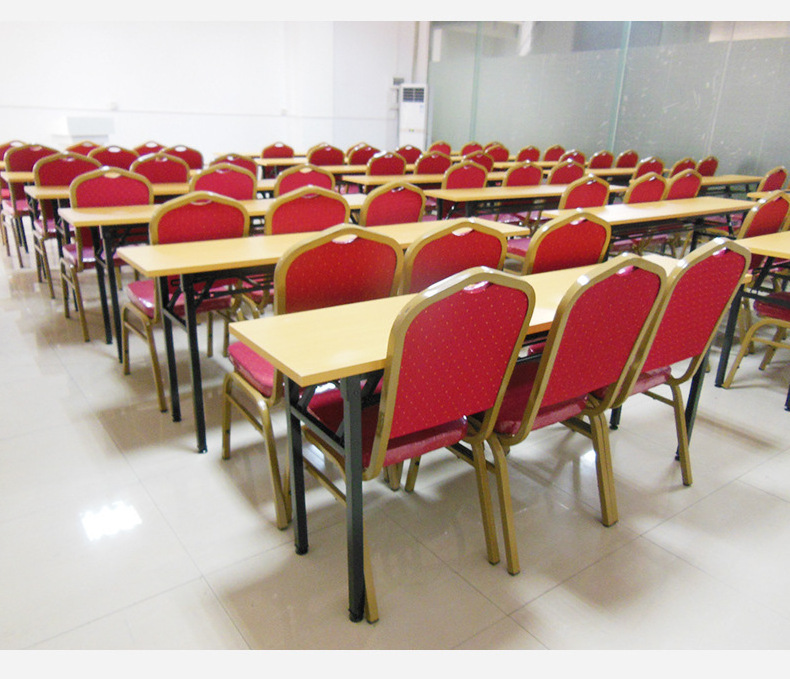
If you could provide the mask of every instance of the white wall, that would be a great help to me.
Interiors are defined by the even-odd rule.
[[[226,152],[256,153],[267,144],[281,139],[301,151],[323,140],[344,148],[362,139],[381,148],[394,148],[396,141],[396,101],[393,77],[412,78],[417,22],[230,22],[0,22],[4,53],[25,56],[3,64],[0,103],[0,137],[64,147],[69,142],[67,121],[86,125],[83,136],[100,137],[95,141],[134,146],[151,138],[165,144],[186,144],[200,149],[207,157]]]

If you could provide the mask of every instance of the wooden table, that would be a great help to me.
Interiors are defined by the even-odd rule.
[[[766,258],[758,272],[756,272],[754,283],[748,290],[741,286],[731,304],[720,356],[715,383],[717,387],[722,386],[727,372],[727,367],[732,346],[738,316],[743,298],[758,299],[775,291],[772,287],[764,287],[763,283],[770,272],[776,259],[783,260],[790,260],[790,231],[783,232],[742,239],[735,241],[747,248],[754,255],[760,255]],[[785,410],[790,410],[790,386],[785,403]],[[777,306],[786,306],[782,299],[774,301]]]
[[[758,176],[737,174],[726,174],[722,175],[718,175],[702,177],[700,196],[709,193],[722,193],[729,198],[738,186],[740,192],[748,192],[751,187],[756,187],[763,178],[762,176]]]
[[[346,523],[348,551],[349,613],[351,621],[360,621],[363,616],[365,598],[363,554],[362,444],[355,432],[361,431],[361,383],[366,374],[386,367],[388,339],[395,317],[415,295],[405,295],[378,300],[265,318],[231,324],[230,332],[269,361],[284,374],[286,383],[288,434],[296,553],[307,553],[308,545],[304,489],[301,424],[312,425],[306,406],[299,403],[300,389],[339,379],[348,415],[343,424],[345,447],[346,495]],[[590,266],[525,276],[535,290],[535,302],[529,333],[535,334],[549,330],[560,301],[568,289]],[[674,259],[652,255],[648,257],[669,270],[678,263]],[[321,342],[314,341],[319,334]]]
[[[188,334],[191,376],[198,452],[206,452],[205,420],[196,323],[197,291],[207,287],[217,280],[259,274],[267,267],[273,268],[287,249],[315,234],[299,233],[172,244],[119,247],[117,254],[137,271],[149,278],[158,278],[161,292],[163,324],[166,338],[173,421],[180,420],[178,381],[172,339],[172,326],[174,322],[185,328]],[[369,227],[372,231],[393,237],[404,249],[420,235],[448,222],[423,221],[414,223]],[[167,302],[177,296],[183,291],[186,316],[182,318],[169,313],[166,308]],[[475,220],[500,231],[507,236],[524,234],[521,227],[485,220]],[[180,276],[180,289],[174,290],[167,285],[168,276]],[[217,294],[234,294],[229,290]],[[454,220],[460,224],[469,220]]]
[[[444,174],[422,174],[407,173],[400,175],[343,175],[342,180],[347,183],[357,184],[366,188],[380,186],[393,181],[404,181],[419,186],[441,185],[444,178]],[[507,172],[491,172],[487,174],[487,182],[502,182],[505,178]]]

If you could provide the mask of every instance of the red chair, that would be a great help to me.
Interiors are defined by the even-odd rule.
[[[665,275],[662,267],[642,258],[626,254],[596,266],[575,282],[560,302],[542,352],[532,359],[517,364],[512,374],[491,434],[487,440],[493,455],[492,469],[498,488],[502,526],[505,541],[508,573],[515,574],[520,570],[508,476],[508,459],[513,462],[516,445],[525,440],[531,431],[560,423],[591,438],[595,453],[602,524],[609,526],[618,521],[606,412],[624,387],[629,368],[637,365],[641,349],[663,298]],[[592,396],[602,389],[603,395]]]
[[[757,192],[768,192],[783,189],[787,180],[788,174],[785,168],[781,166],[777,166],[771,170],[769,170],[760,182],[757,188]]]
[[[566,188],[559,200],[558,209],[569,209],[604,206],[608,203],[609,194],[610,188],[608,182],[598,177],[592,175],[588,175],[573,182]]]
[[[669,172],[669,178],[673,177],[683,171],[691,169],[692,170],[696,169],[696,162],[693,158],[687,157],[682,159],[675,162],[671,168]]]
[[[564,152],[560,157],[560,162],[568,160],[572,160],[584,166],[586,163],[586,157],[584,153],[576,149],[572,149]]]
[[[472,161],[465,160],[451,166],[445,173],[442,183],[442,189],[468,188],[481,188],[486,185],[487,177],[487,172],[484,167]],[[464,203],[456,203],[450,206],[446,201],[440,219],[448,218],[453,212],[462,210]]]
[[[558,162],[549,172],[547,179],[547,184],[570,184],[584,176],[584,166],[572,160]]]
[[[418,222],[422,220],[424,213],[426,201],[425,195],[419,187],[402,181],[393,181],[378,187],[367,195],[360,212],[359,224],[366,227],[393,224]]]
[[[508,256],[520,261],[522,275],[595,264],[603,261],[608,254],[611,236],[611,227],[607,222],[591,214],[582,211],[571,216],[553,219],[538,228],[530,238],[514,238],[509,240],[507,251]]]
[[[638,165],[639,158],[638,153],[634,150],[630,149],[620,153],[617,157],[615,163],[615,168],[634,168]]]
[[[544,152],[543,160],[552,162],[555,161],[559,161],[565,150],[561,145],[557,144],[550,147]]]
[[[399,147],[396,151],[396,153],[406,159],[407,164],[415,164],[418,158],[422,155],[422,150],[410,144]]]
[[[643,349],[646,357],[634,368],[626,379],[626,384],[632,384],[629,390],[615,400],[610,424],[613,429],[619,426],[621,408],[626,398],[636,394],[644,394],[673,407],[677,434],[677,457],[680,462],[683,485],[692,485],[692,475],[684,403],[681,387],[700,370],[704,370],[704,360],[724,316],[749,266],[750,255],[747,249],[731,241],[717,239],[691,252],[669,273],[664,302],[654,321],[655,330],[650,331],[652,338]],[[671,399],[657,393],[653,390],[665,384],[671,389]]]
[[[37,161],[33,168],[35,187],[68,187],[74,179],[82,174],[98,169],[101,166],[99,162],[82,154],[69,152],[48,155]],[[51,299],[55,298],[54,289],[46,243],[57,237],[58,230],[56,224],[56,206],[54,201],[43,200],[38,202],[38,210],[33,219],[33,247],[36,254],[38,281],[47,283]]]
[[[452,164],[450,156],[445,153],[437,151],[429,151],[420,155],[415,164],[414,174],[443,174],[449,169]]]
[[[157,154],[161,152],[166,147],[158,142],[154,141],[149,141],[137,146],[132,149],[137,152],[140,157],[150,154]]]
[[[541,183],[543,176],[543,169],[536,163],[528,161],[510,167],[506,172],[505,177],[502,182],[502,186],[506,187],[511,186],[535,186]],[[505,223],[525,224],[531,221],[529,213],[505,213],[499,212],[496,216],[497,221]]]
[[[484,149],[485,153],[492,158],[494,162],[505,162],[509,160],[510,156],[509,150],[506,147],[499,143],[493,143]]]
[[[163,153],[154,153],[140,157],[132,163],[130,170],[147,178],[152,184],[173,183],[188,183],[190,176],[190,168],[183,159]]]
[[[519,151],[515,159],[520,162],[535,162],[540,160],[540,150],[536,147],[531,145],[523,148]]]
[[[88,156],[97,160],[104,166],[122,169],[129,170],[133,162],[140,156],[136,151],[113,145],[109,146],[95,148],[89,152]]]
[[[382,152],[374,154],[367,162],[367,167],[366,174],[370,176],[377,175],[404,175],[406,167],[406,159],[394,152]]]
[[[340,225],[311,236],[286,252],[277,263],[274,275],[274,311],[277,315],[386,297],[395,293],[402,268],[403,252],[397,241],[355,226]],[[230,345],[228,354],[234,370],[226,375],[223,386],[222,458],[230,459],[231,406],[236,407],[264,438],[275,502],[276,523],[279,529],[286,528],[291,518],[290,488],[287,469],[281,475],[269,411],[283,398],[282,375],[267,361],[240,341]]]
[[[207,191],[238,200],[252,200],[256,198],[257,192],[257,178],[253,173],[241,166],[227,163],[212,164],[211,166],[192,176],[189,188],[190,192]]]
[[[702,178],[699,172],[694,168],[690,168],[670,176],[670,178],[667,183],[665,193],[663,197],[664,200],[669,200],[693,198],[697,196],[701,187]]]
[[[275,200],[267,212],[265,220],[265,234],[272,234],[320,231],[335,225],[349,222],[350,210],[348,204],[342,196],[336,192],[314,186],[305,186],[282,195]]]
[[[623,197],[623,203],[628,204],[661,201],[666,193],[667,180],[660,174],[649,172],[631,181]],[[644,236],[642,232],[638,231],[631,234],[622,236],[612,242],[611,247],[612,252],[620,252],[628,250],[641,254],[652,239]]]
[[[134,205],[148,205],[153,203],[153,191],[151,183],[144,176],[119,168],[105,167],[79,175],[70,184],[70,205],[75,208],[98,207],[112,207]],[[89,229],[74,229],[74,241],[64,245],[60,263],[60,269],[65,317],[70,319],[69,300],[69,290],[73,294],[76,305],[84,341],[90,340],[83,300],[79,279],[79,274],[86,270],[94,269],[96,265],[95,246]],[[120,266],[124,262],[117,256],[113,262],[106,262],[107,266]]]
[[[8,197],[2,199],[0,210],[0,216],[2,220],[2,228],[7,254],[10,255],[10,240],[7,235],[6,228],[11,230],[15,244],[19,266],[23,267],[22,256],[22,248],[28,251],[27,240],[25,234],[23,219],[31,216],[30,208],[24,189],[24,182],[10,182],[8,186]],[[4,154],[5,170],[9,172],[32,172],[36,162],[42,158],[57,153],[55,149],[41,145],[24,144],[19,146],[11,144]]]
[[[204,160],[201,152],[193,148],[183,145],[177,145],[163,149],[162,152],[181,158],[187,163],[192,170],[201,170],[204,166]]]
[[[397,318],[390,334],[388,357],[381,384],[381,399],[362,409],[363,481],[375,480],[383,470],[443,447],[458,446],[463,440],[470,446],[469,459],[475,466],[488,561],[497,564],[499,555],[493,522],[483,446],[528,327],[534,302],[534,293],[529,284],[506,274],[482,268],[461,273],[416,296]],[[335,389],[314,396],[309,406],[312,413],[329,431],[336,431],[343,417],[344,403]],[[319,448],[325,459],[320,463],[305,455],[305,468],[323,481],[328,479],[323,465],[330,460],[341,475],[345,466],[344,456],[312,432],[305,432],[305,440]],[[378,616],[368,545],[364,544],[366,612],[367,621],[373,622]],[[473,436],[469,436],[469,420],[478,413],[481,421]],[[338,499],[344,498],[343,491],[333,484],[332,493]]]
[[[90,151],[96,148],[99,148],[100,145],[90,140],[86,140],[81,142],[73,144],[65,148],[67,153],[73,153],[86,156],[90,153]]]
[[[483,151],[478,151],[467,154],[463,160],[474,162],[485,168],[487,172],[491,172],[493,169],[494,161],[492,157]]]
[[[398,294],[408,294],[422,291],[431,285],[452,275],[473,267],[482,266],[501,270],[505,261],[507,242],[500,231],[471,220],[461,223],[441,226],[415,239],[407,249],[405,255],[403,275]]]
[[[341,149],[328,144],[320,144],[308,151],[307,160],[308,164],[319,166],[343,165],[345,162],[345,155]]]
[[[263,148],[260,156],[265,159],[270,158],[294,158],[294,149],[290,146],[281,142],[276,142]],[[272,178],[278,175],[284,168],[284,166],[271,167],[263,168],[262,176],[265,178]]]
[[[432,143],[428,149],[428,152],[437,152],[442,153],[446,155],[451,155],[451,148],[450,144],[445,141],[437,141]]]
[[[223,163],[234,165],[242,168],[250,172],[256,179],[258,175],[258,166],[252,157],[233,153],[229,153],[216,158],[209,164],[211,166]]]
[[[278,174],[273,194],[275,198],[305,186],[317,186],[329,190],[335,190],[335,179],[333,174],[319,167],[314,166],[307,164],[292,167]]]
[[[609,150],[599,150],[591,156],[588,165],[588,169],[610,169],[614,164],[614,156]]]
[[[368,144],[361,144],[350,150],[348,154],[346,162],[350,165],[367,165],[370,159],[381,152],[379,149]]]
[[[249,235],[249,215],[241,204],[230,198],[206,192],[193,192],[176,198],[158,207],[149,225],[149,239],[151,244],[179,243],[243,237]],[[132,282],[125,288],[129,302],[124,304],[121,310],[123,371],[125,375],[130,373],[129,344],[129,332],[147,341],[160,412],[167,410],[159,361],[154,341],[153,328],[160,322],[162,302],[157,281],[152,278]],[[230,295],[213,296],[207,295],[197,306],[198,313],[209,313],[207,355],[212,356],[212,336],[211,331],[213,314],[218,313],[224,316],[226,323],[225,340],[228,344],[227,324],[233,319],[231,315],[237,304]],[[172,311],[183,318],[187,312],[182,294],[173,304]],[[212,287],[226,291],[227,287],[233,281],[219,281]],[[169,278],[168,285],[171,290],[178,289],[178,276]]]
[[[650,246],[660,246],[662,254],[669,248],[673,257],[677,257],[679,250],[685,250],[688,238],[684,240],[683,235],[690,234],[690,228],[685,222],[677,222],[662,225],[662,233],[654,234],[639,246],[640,253]],[[668,179],[662,200],[675,200],[693,198],[697,196],[700,190],[702,178],[694,168],[681,171]]]
[[[718,159],[714,156],[709,156],[701,160],[700,160],[696,167],[697,172],[703,177],[714,176],[718,168]]]
[[[4,160],[5,153],[9,148],[21,146],[25,146],[26,142],[15,140],[13,141],[0,144],[0,160]],[[0,200],[10,198],[10,191],[7,183],[0,176]],[[5,231],[2,229],[4,245],[5,243]]]
[[[466,156],[470,154],[478,152],[483,150],[483,146],[477,142],[468,142],[462,147],[461,152],[461,156]]]
[[[658,174],[662,174],[664,169],[664,164],[661,159],[654,157],[649,157],[639,162],[632,177],[637,178],[649,172],[654,172]]]

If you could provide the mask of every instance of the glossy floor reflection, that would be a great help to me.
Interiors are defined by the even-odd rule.
[[[641,396],[629,401],[611,441],[621,522],[607,529],[599,521],[594,464],[587,440],[559,426],[538,432],[511,452],[510,467],[522,572],[514,578],[486,561],[472,469],[444,451],[426,457],[414,495],[391,491],[380,481],[366,484],[366,514],[381,616],[375,625],[347,621],[344,512],[328,493],[308,480],[310,553],[296,556],[290,532],[276,529],[267,470],[257,433],[243,420],[233,422],[233,459],[220,460],[220,384],[229,364],[222,356],[203,357],[209,453],[195,453],[190,396],[182,397],[183,421],[177,424],[158,410],[144,345],[132,337],[132,374],[124,377],[113,347],[103,342],[95,274],[83,275],[92,341],[84,344],[76,318],[64,319],[60,299],[51,300],[31,270],[2,255],[0,259],[0,502],[0,649],[774,649],[790,647],[790,416],[783,408],[790,372],[790,354],[780,352],[765,373],[757,370],[762,351],[745,359],[731,390],[716,389],[708,377],[692,442],[694,486],[683,488],[674,454],[674,426],[668,407]],[[176,333],[180,376],[188,394],[187,357],[183,333]],[[284,419],[280,409],[273,418],[282,451],[285,443]]]

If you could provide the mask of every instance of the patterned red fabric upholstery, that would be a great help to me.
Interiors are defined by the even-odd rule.
[[[555,145],[550,147],[545,151],[544,156],[544,161],[558,161],[562,155],[565,151],[564,147],[560,145]]]
[[[131,169],[135,172],[145,177],[152,183],[187,183],[189,180],[189,167],[174,157],[166,154],[153,154],[141,158],[134,162]]]
[[[770,293],[766,298],[755,300],[754,305],[755,313],[762,317],[768,317],[790,322],[790,308],[782,307],[776,304],[770,303],[774,300],[783,300],[785,303],[790,302],[790,292]]]
[[[781,195],[764,202],[759,203],[757,207],[753,209],[754,213],[749,215],[752,218],[745,232],[738,235],[742,238],[751,237],[777,232],[783,224],[788,214],[788,208],[790,204]]]
[[[584,165],[586,161],[586,157],[585,154],[577,150],[573,149],[565,152],[560,156],[560,161],[571,160],[580,164]]]
[[[363,165],[367,164],[370,159],[380,152],[381,150],[370,145],[364,144],[350,152],[348,159],[348,164],[356,164]]]
[[[206,200],[196,200],[179,206],[164,213],[157,222],[157,244],[174,243],[243,237],[244,233],[245,215],[237,206]]]
[[[203,168],[204,164],[203,156],[201,152],[193,148],[182,145],[167,147],[163,152],[180,158],[186,162],[189,165],[190,169],[199,170]]]
[[[454,274],[476,266],[486,266],[492,268],[499,268],[502,255],[502,244],[499,239],[489,234],[473,230],[457,233],[453,232],[432,241],[422,247],[411,262],[409,293],[421,291],[429,286]]]
[[[344,222],[346,218],[346,203],[339,194],[336,198],[314,193],[299,196],[294,200],[283,203],[267,216],[267,229],[271,234],[319,231]]]
[[[281,142],[276,142],[264,148],[261,154],[263,158],[290,158],[294,156],[294,149],[288,145]]]
[[[714,176],[718,168],[718,159],[713,156],[709,156],[698,163],[696,169],[699,174],[704,177],[709,176]]]
[[[634,177],[637,178],[647,173],[652,172],[659,174],[663,174],[664,164],[660,159],[650,157],[640,162],[635,170]]]
[[[390,190],[376,195],[367,205],[364,225],[368,227],[372,226],[416,222],[420,220],[424,201],[423,196],[418,192],[403,186],[396,186]]]
[[[451,147],[448,143],[440,141],[436,141],[429,147],[428,151],[433,152],[435,151],[446,155],[450,155],[451,151]]]
[[[534,146],[528,146],[521,149],[518,153],[516,157],[516,161],[528,161],[532,162],[540,160],[540,150]]]
[[[397,148],[396,153],[401,156],[405,159],[407,163],[412,164],[416,163],[418,158],[422,155],[421,149],[409,144]]]
[[[477,152],[466,154],[465,159],[476,163],[484,167],[489,173],[493,168],[494,159],[482,150]]]
[[[701,184],[701,177],[694,169],[689,170],[685,170],[681,173],[676,173],[668,183],[667,188],[667,193],[664,199],[667,200],[690,198],[696,197],[699,192]]]
[[[656,173],[648,173],[633,182],[624,201],[629,204],[633,203],[650,202],[661,200],[666,188],[666,180],[660,175]]]
[[[612,167],[614,163],[614,157],[612,153],[604,149],[593,154],[590,159],[588,167],[591,169],[607,169]]]
[[[141,310],[150,318],[154,318],[156,309],[155,284],[154,279],[144,279],[139,281],[133,281],[126,286],[127,295],[131,303]],[[205,299],[198,307],[198,313],[227,308],[233,302],[229,296]],[[185,305],[183,295],[179,295],[173,311],[182,318],[185,314]]]
[[[253,200],[257,194],[257,178],[241,171],[224,167],[212,166],[205,170],[195,179],[194,190],[201,191],[209,191],[238,200]]]
[[[581,219],[569,223],[553,231],[540,240],[532,265],[530,273],[538,273],[595,264],[601,261],[601,255],[606,245],[607,237],[606,230],[599,224],[587,219]],[[523,247],[520,242],[517,247]]]
[[[618,168],[629,168],[636,167],[640,156],[633,150],[628,150],[619,154],[616,160],[615,166]]]
[[[313,150],[309,155],[307,159],[308,163],[319,166],[326,165],[340,165],[344,164],[345,158],[344,154],[342,150],[331,145],[325,144]]]
[[[696,163],[693,159],[689,158],[684,158],[673,165],[670,171],[670,177],[673,177],[686,170],[695,169],[696,167]]]
[[[484,149],[486,154],[492,158],[494,162],[504,162],[509,160],[509,150],[500,144],[495,144],[491,146]]]
[[[101,147],[94,149],[89,153],[89,157],[98,160],[104,166],[114,167],[129,170],[132,164],[139,156],[136,151],[116,146],[110,146],[108,147]]]
[[[306,166],[292,169],[284,172],[279,176],[276,191],[278,196],[308,185],[318,186],[331,191],[334,187],[333,178],[325,172],[319,172],[312,168]]]
[[[562,209],[571,209],[583,207],[595,207],[605,205],[608,198],[609,188],[607,184],[601,182],[596,179],[589,179],[583,183],[569,188],[560,200],[560,205]]]
[[[503,186],[532,186],[540,184],[542,177],[542,169],[538,165],[529,162],[513,167],[507,171]]]
[[[583,166],[571,160],[557,164],[550,172],[547,181],[548,184],[569,184],[581,178],[584,174],[584,170]]]
[[[772,191],[782,189],[787,179],[787,171],[782,167],[778,167],[768,173],[761,182],[758,188],[759,191]]]
[[[524,237],[522,238],[512,238],[507,240],[507,253],[522,258],[526,255],[531,239],[530,237]]]
[[[257,177],[258,171],[258,167],[255,161],[249,157],[236,154],[227,154],[217,158],[209,165],[215,165],[223,163],[233,165],[247,170]]]
[[[469,142],[462,147],[461,151],[461,155],[464,156],[483,150],[483,146],[479,143],[475,142]]]
[[[142,144],[133,148],[133,150],[137,152],[140,157],[150,154],[156,154],[160,152],[165,148],[164,145],[154,141],[150,141]]]
[[[367,162],[367,174],[372,175],[401,175],[405,173],[406,162],[403,157],[391,152],[385,152],[383,153],[378,153],[369,158]]]
[[[415,174],[442,174],[446,172],[452,164],[452,161],[448,154],[436,151],[430,151],[421,155],[416,162],[415,169]]]
[[[485,186],[486,176],[487,172],[478,166],[469,164],[458,164],[449,168],[445,174],[445,183],[444,188],[450,189],[457,188],[480,188]]]
[[[228,357],[236,371],[259,392],[266,397],[271,397],[274,391],[275,369],[269,362],[242,342],[235,342],[228,347]]]

